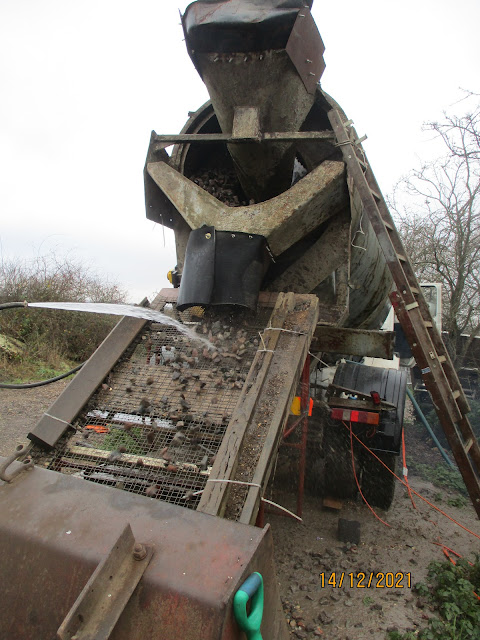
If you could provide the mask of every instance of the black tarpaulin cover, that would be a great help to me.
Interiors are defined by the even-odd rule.
[[[263,51],[273,49],[284,49],[300,9],[312,6],[313,0],[200,0],[188,6],[183,17],[184,30],[189,48],[199,52],[209,52],[226,53]]]

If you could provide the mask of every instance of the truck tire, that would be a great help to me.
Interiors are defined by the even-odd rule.
[[[361,454],[361,465],[362,469],[361,482],[361,486],[362,492],[365,498],[370,505],[385,510],[389,509],[393,501],[396,482],[396,478],[370,453],[364,450]],[[378,452],[374,452],[390,470],[395,472],[397,456],[392,453]]]
[[[341,423],[336,422],[326,424],[323,444],[324,450],[325,469],[324,494],[325,496],[343,499],[352,499],[357,495],[358,491],[352,467],[350,439],[348,432]],[[358,477],[359,471],[355,445],[354,443],[355,469]]]

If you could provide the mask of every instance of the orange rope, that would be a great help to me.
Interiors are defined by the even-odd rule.
[[[351,426],[350,422],[350,437],[351,451],[352,467],[355,480],[358,490],[362,498],[367,506],[378,520],[388,527],[391,527],[388,523],[381,519],[368,502],[363,494],[359,483],[357,477],[355,468],[355,464],[353,446],[353,440],[352,436],[354,435]]]
[[[458,526],[478,539],[480,539],[480,536],[461,524],[442,510],[437,507],[413,489],[411,489],[412,493],[423,501],[435,510],[443,515]],[[342,422],[346,429],[347,428],[360,444],[376,458],[389,472],[393,474],[398,481],[404,486],[406,486],[405,482],[401,479],[372,451],[359,439],[347,425],[343,420]]]
[[[456,566],[456,562],[449,554],[450,551],[452,553],[459,558],[462,558],[462,556],[453,550],[445,546],[444,544],[435,542],[436,545],[441,546],[444,554],[451,563],[455,566]],[[474,590],[473,593],[480,602],[480,597]],[[467,560],[468,564],[473,567],[474,566],[471,562]]]

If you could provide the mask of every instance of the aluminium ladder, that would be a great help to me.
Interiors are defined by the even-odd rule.
[[[384,199],[355,132],[351,121],[344,122],[338,110],[331,110],[328,115],[351,179],[358,191],[362,204],[379,242],[397,289],[390,297],[398,319],[403,329],[415,359],[422,372],[423,380],[432,397],[437,414],[477,514],[480,519],[480,448],[467,416],[470,408],[440,333],[432,320],[429,309]]]

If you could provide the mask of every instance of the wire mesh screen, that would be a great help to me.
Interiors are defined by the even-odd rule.
[[[259,333],[268,323],[270,309],[261,309],[256,315],[250,312],[204,313],[198,308],[179,314],[172,305],[170,313],[191,331],[188,336],[173,326],[152,322],[147,325],[114,368],[74,424],[75,433],[64,439],[54,452],[31,452],[37,463],[66,474],[192,508],[196,507],[222,441],[228,423],[242,391],[246,378],[260,341]]]

